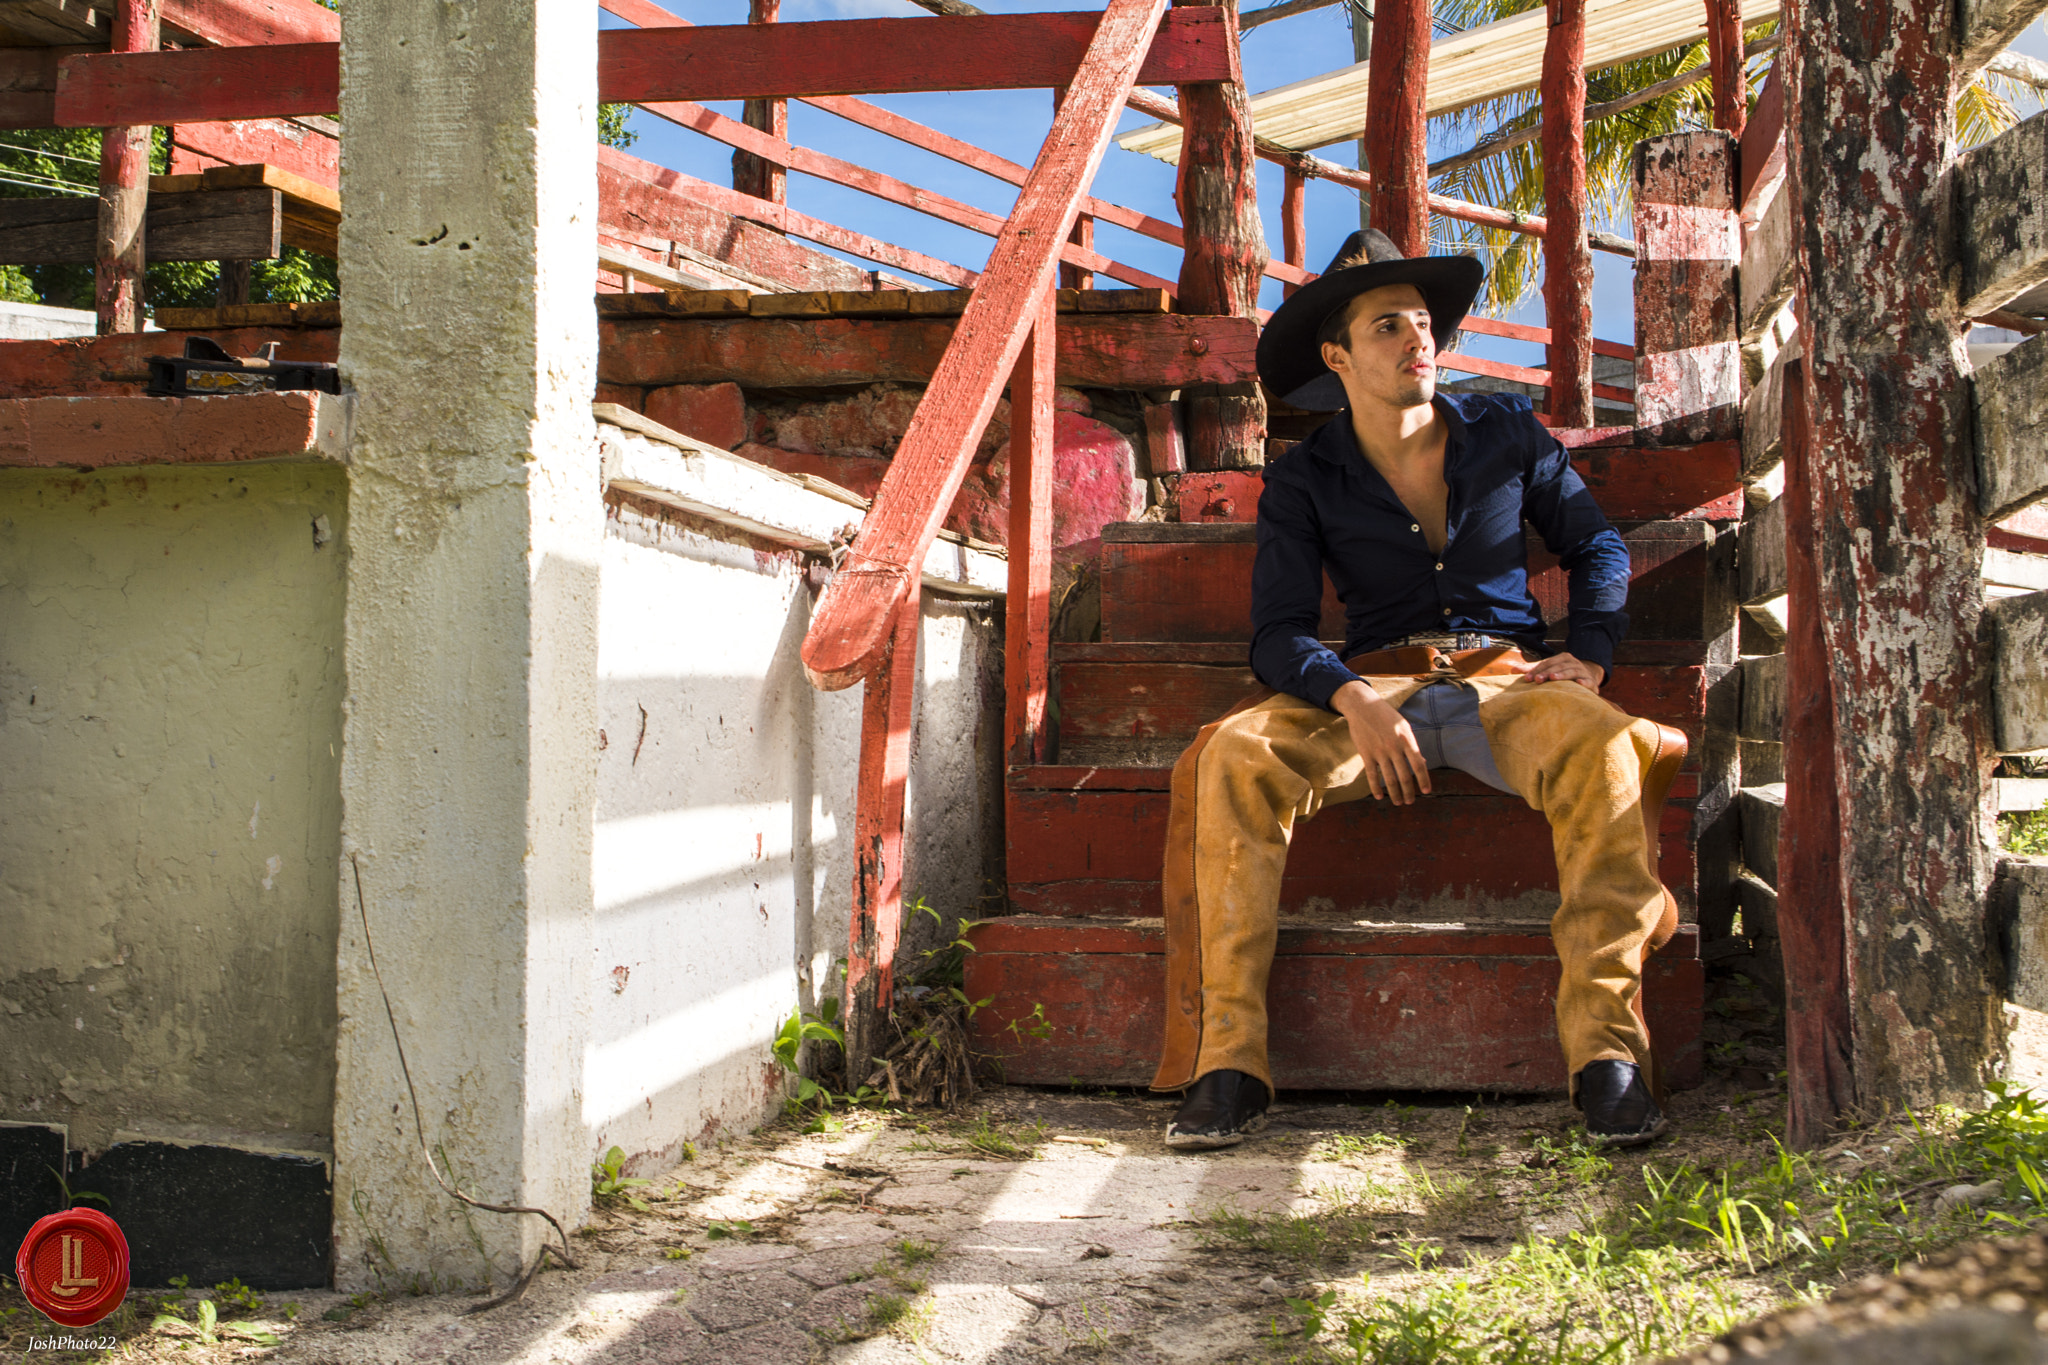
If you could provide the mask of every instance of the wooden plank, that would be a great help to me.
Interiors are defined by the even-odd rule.
[[[1746,480],[1760,480],[1780,463],[1782,450],[1782,406],[1785,378],[1785,366],[1799,355],[1797,340],[1778,350],[1759,382],[1753,386],[1742,402],[1742,474]]]
[[[1284,1088],[1561,1093],[1567,1083],[1554,1025],[1555,959],[1538,933],[1526,954],[1498,954],[1501,935],[1474,935],[1465,952],[1449,942],[1436,954],[1402,953],[1402,930],[1355,930],[1343,936],[1283,926],[1271,982],[1269,1049],[1276,1084]],[[1137,951],[1092,951],[1075,945],[1105,936],[1066,922],[1029,923],[1018,932],[997,921],[976,928],[978,951],[968,954],[966,989],[977,999],[994,997],[971,1023],[977,1050],[1001,1058],[1006,1079],[1016,1084],[1146,1084],[1164,1036],[1164,933],[1148,927]],[[1682,1088],[1698,1084],[1702,1066],[1703,977],[1690,925],[1645,967],[1643,999],[1670,1085]],[[1028,1022],[1039,1004],[1052,1028],[1048,1037],[1021,1042],[1007,1024]],[[1006,931],[1037,950],[994,947]]]
[[[1460,324],[1459,330],[1484,335],[1500,336],[1547,346],[1551,339],[1551,329],[1469,314]],[[1635,353],[1633,347],[1628,344],[1594,339],[1591,343],[1594,354],[1633,360]]]
[[[1960,0],[1959,51],[1955,61],[1953,79],[1959,88],[1973,80],[1993,58],[2011,46],[2048,7],[2048,0]]]
[[[1786,553],[1786,520],[1788,504],[1781,496],[1752,513],[1741,524],[1738,601],[1744,605],[1755,605],[1785,594],[1787,586]]]
[[[1256,151],[1248,97],[1241,80],[1221,85],[1184,84],[1177,92],[1186,148],[1176,173],[1175,200],[1186,232],[1178,285],[1179,307],[1184,313],[1248,318],[1259,317],[1258,294],[1270,259],[1257,206]],[[1186,463],[1190,470],[1253,468],[1262,464],[1266,409],[1262,391],[1256,386],[1214,390],[1203,388],[1181,394]],[[1236,0],[1176,0],[1175,15],[1204,15],[1221,21],[1230,39],[1234,66]]]
[[[915,579],[888,624],[884,654],[863,695],[861,744],[856,786],[855,865],[845,989],[844,1044],[848,1073],[865,1081],[870,1068],[887,1046],[886,1015],[892,1000],[893,968],[901,933],[904,813],[918,675],[917,660],[921,621],[919,586]]]
[[[1098,29],[1098,17],[1085,11],[932,18],[832,20],[768,26],[706,26],[606,31],[599,35],[600,99],[640,104],[662,101],[1059,87],[1071,83]],[[1160,26],[1138,74],[1145,85],[1241,80],[1231,36],[1219,13],[1176,15]]]
[[[1792,297],[1796,281],[1792,231],[1792,195],[1781,193],[1772,198],[1754,229],[1745,235],[1739,283],[1742,340],[1748,342],[1760,336]]]
[[[647,111],[745,151],[760,160],[782,165],[991,236],[999,235],[1004,219],[999,215],[906,183],[896,178],[805,147],[796,146],[694,103],[667,102],[643,105]],[[1075,245],[1062,250],[1062,258],[1142,288],[1171,288],[1169,282]]]
[[[707,263],[715,262],[772,290],[807,289],[848,290],[869,288],[868,272],[805,245],[769,228],[739,218],[696,197],[690,187],[701,183],[613,148],[597,147],[599,234]],[[723,190],[736,205],[759,203]]]
[[[171,174],[202,173],[218,166],[270,165],[332,192],[338,187],[340,142],[337,133],[321,131],[326,120],[259,119],[220,123],[190,123],[171,128]]]
[[[301,303],[263,303],[191,308],[158,307],[153,318],[163,330],[186,330],[209,331],[254,327],[269,328],[333,328],[341,325],[341,307],[338,300]]]
[[[115,4],[94,4],[84,0],[0,0],[0,24],[36,42],[47,44],[92,44],[109,42],[113,33]]]
[[[1289,167],[1284,171],[1282,209],[1283,252],[1287,263],[1299,267],[1306,267],[1306,234],[1305,193],[1306,177],[1297,168]],[[1290,284],[1283,287],[1283,297],[1291,296],[1299,286]]]
[[[1104,640],[1118,641],[1248,641],[1250,637],[1250,573],[1256,547],[1244,539],[1215,545],[1167,542],[1113,542],[1106,538],[1102,555]],[[1623,537],[1632,555],[1629,607],[1632,637],[1639,640],[1700,640],[1706,623],[1711,526],[1699,521],[1670,521],[1623,529]],[[1529,545],[1529,589],[1550,622],[1562,622],[1568,605],[1568,576],[1532,535]],[[1320,634],[1328,640],[1345,636],[1343,608],[1326,583]]]
[[[90,48],[65,46],[50,47],[0,48],[0,128],[45,128],[54,124],[54,96],[58,66],[62,58]]]
[[[1993,690],[1996,746],[2002,752],[2021,752],[2048,748],[2048,663],[2048,591],[1998,601],[1990,607],[1994,638]]]
[[[777,203],[786,202],[786,168],[771,159],[737,151],[732,160],[733,188],[739,192]],[[785,142],[788,136],[787,100],[779,98],[755,98],[744,103],[742,123]],[[780,0],[750,0],[748,20],[750,24],[774,23],[779,17]]]
[[[279,197],[274,191],[256,190],[197,195],[164,195],[149,204],[146,216],[149,260],[165,261],[275,258],[279,253],[282,217]],[[99,224],[98,203],[92,199],[0,200],[0,264],[88,264],[95,260]]]
[[[1779,885],[1779,860],[1782,821],[1786,798],[1784,783],[1742,788],[1738,799],[1741,813],[1744,863],[1761,881],[1776,890]]]
[[[1542,63],[1541,136],[1544,199],[1548,229],[1543,240],[1543,295],[1552,333],[1545,361],[1551,377],[1546,412],[1560,426],[1593,426],[1593,353],[1591,349],[1591,304],[1593,269],[1587,236],[1588,197],[1584,143],[1586,0],[1548,0],[1549,25]]]
[[[1725,441],[1664,448],[1585,446],[1572,451],[1572,463],[1605,514],[1615,521],[1647,521],[1677,518],[1731,521],[1742,516],[1743,502],[1739,450],[1735,442]]]
[[[175,33],[209,46],[228,47],[340,41],[338,13],[312,0],[176,0],[162,0],[163,23]]]
[[[676,318],[600,321],[599,371],[603,382],[643,386],[731,381],[746,388],[931,381],[957,323],[946,318],[897,320]],[[1133,390],[1236,379],[1252,369],[1257,326],[1248,319],[1097,315],[1062,315],[1057,322],[1059,382],[1063,385]]]
[[[1780,653],[1745,658],[1741,663],[1742,675],[1740,713],[1738,733],[1743,740],[1782,743],[1788,702],[1787,691],[1786,656]]]
[[[1184,747],[1203,725],[1218,718],[1258,686],[1255,677],[1242,662],[1226,665],[1172,662],[1079,662],[1063,659],[1056,669],[1062,753],[1073,739],[1141,739],[1169,741]],[[1694,745],[1688,764],[1696,768],[1702,744],[1706,696],[1705,671],[1700,665],[1616,665],[1600,695],[1630,713],[1684,729]]]
[[[1959,307],[1964,317],[1979,317],[2048,281],[2048,120],[2030,117],[1989,142],[1965,151],[1954,163],[1955,223],[1954,248],[1961,271]]]
[[[1051,287],[1058,258],[1138,70],[1144,50],[1162,21],[1165,0],[1111,0],[1029,178],[990,256],[986,270],[894,457],[848,557],[822,595],[802,649],[806,675],[823,690],[847,687],[872,667],[890,612],[952,503],[973,453],[1022,346],[1041,292]]]
[[[1856,1102],[1866,1107],[1979,1102],[1982,1077],[2006,1046],[1995,1010],[1957,1010],[1956,1002],[1989,999],[1993,953],[1981,904],[1990,872],[1979,840],[1990,792],[1982,757],[1992,742],[1980,624],[1983,523],[1976,507],[1968,393],[1955,379],[1956,296],[1945,264],[1972,234],[1958,231],[1951,169],[1954,15],[1950,0],[1897,0],[1878,34],[1865,0],[1803,0],[1787,42],[1800,54],[1787,183],[1798,186],[1803,338],[1812,516],[1789,508],[1788,526],[1824,527],[1814,596],[1803,598],[1796,578],[1788,609],[1794,631],[1817,619],[1834,690],[1833,783],[1841,802],[1838,827],[1817,834],[1839,841],[1846,900]],[[1827,770],[1817,747],[1788,740],[1789,764]],[[1839,130],[1869,127],[1869,136],[1846,156]],[[1791,687],[1796,698],[1810,685],[1795,661]],[[1874,192],[1869,167],[1887,167],[1883,192]]]
[[[1056,312],[1050,291],[1042,298],[1031,332],[1011,378],[1010,500],[1005,645],[1005,753],[1009,763],[1043,762],[1049,751],[1046,717],[1050,678],[1051,574],[1055,458],[1054,431]]]
[[[1427,85],[1432,31],[1429,0],[1380,0],[1374,11],[1368,78],[1372,89],[1390,94],[1370,101],[1360,150],[1373,181],[1371,226],[1386,234],[1406,257],[1428,255]]]
[[[1152,477],[1165,477],[1186,471],[1185,437],[1180,408],[1177,402],[1146,404],[1144,409],[1147,467]]]
[[[334,113],[339,103],[339,44],[305,43],[257,47],[200,48],[166,52],[81,54],[60,61],[54,113],[57,126],[155,125]]]
[[[2001,813],[2016,812],[2033,812],[2048,809],[2048,778],[1998,778],[1997,782],[1998,792],[1998,808]]]
[[[1756,204],[1760,196],[1782,177],[1785,163],[1785,88],[1781,68],[1774,67],[1759,92],[1757,102],[1740,136],[1738,199],[1744,217],[1754,220]]]
[[[1977,508],[1989,519],[2006,517],[2048,497],[2048,346],[2035,342],[2020,345],[1980,366],[1971,380],[1978,487]]]
[[[1555,854],[1548,824],[1521,799],[1445,774],[1444,791],[1402,808],[1366,800],[1329,806],[1296,828],[1278,897],[1282,916],[1438,923],[1547,919],[1558,906]],[[1139,791],[1032,791],[1008,791],[1006,860],[1013,902],[1032,913],[1160,915],[1159,875],[1170,799],[1167,793]],[[1659,833],[1660,872],[1682,907],[1693,905],[1695,872],[1691,846],[1692,798],[1668,801]]]
[[[1719,130],[1666,135],[1637,144],[1634,162],[1636,359],[1635,418],[1641,444],[1664,445],[1739,438],[1741,366],[1737,334],[1737,264],[1741,247],[1735,198],[1734,141]]]
[[[2006,551],[1991,547],[1987,540],[1983,568],[1983,580],[1987,587],[1994,585],[2005,588],[2032,591],[2048,590],[2048,556],[2037,554]]]

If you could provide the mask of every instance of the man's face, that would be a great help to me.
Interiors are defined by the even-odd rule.
[[[1348,348],[1328,343],[1321,348],[1324,361],[1340,377],[1354,410],[1367,401],[1402,410],[1425,405],[1433,398],[1436,379],[1435,348],[1428,309],[1420,290],[1412,285],[1389,285],[1364,293],[1352,301]]]

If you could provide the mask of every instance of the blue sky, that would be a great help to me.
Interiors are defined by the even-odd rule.
[[[999,214],[1006,214],[1016,192],[1005,183],[794,101],[790,105],[790,139]],[[869,101],[1023,164],[1030,165],[1051,123],[1053,99],[1047,90],[872,96]],[[826,181],[791,173],[788,198],[793,209],[972,268],[983,265],[992,239]],[[1250,90],[1260,91],[1351,64],[1351,39],[1341,6],[1257,27],[1243,39],[1243,61]],[[636,110],[627,126],[640,137],[631,153],[716,183],[730,183],[730,148]],[[1092,190],[1096,196],[1175,222],[1172,166],[1111,145]],[[1356,194],[1327,182],[1311,181],[1307,190],[1308,266],[1318,270],[1359,220]],[[1599,338],[1632,342],[1632,264],[1623,258],[1595,251],[1594,332]],[[1170,280],[1178,271],[1177,249],[1106,224],[1097,224],[1097,251]],[[910,0],[783,0],[783,21],[924,15]],[[664,0],[677,13],[696,24],[744,23],[746,0]],[[1278,256],[1282,170],[1260,162],[1259,199],[1270,249]],[[1541,348],[1468,334],[1465,345],[1472,353],[1523,364],[1542,365]],[[1101,5],[1050,0],[976,0],[993,13],[1097,8]],[[2048,35],[2037,25],[2015,46],[2021,52],[2048,60]],[[1355,144],[1326,148],[1317,154],[1344,165],[1355,165]],[[1541,302],[1531,298],[1511,317],[1541,325]],[[1453,145],[1431,145],[1433,159],[1469,145],[1468,134],[1458,134]],[[1270,308],[1279,302],[1279,285],[1268,280],[1263,304]],[[1151,121],[1127,110],[1122,130]],[[740,106],[730,102],[711,105],[737,119]],[[604,27],[628,26],[601,12]]]

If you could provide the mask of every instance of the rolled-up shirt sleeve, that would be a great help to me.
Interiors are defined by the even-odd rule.
[[[1252,578],[1252,637],[1250,661],[1254,673],[1264,685],[1330,710],[1330,698],[1341,686],[1358,679],[1319,638],[1324,575],[1321,538],[1314,510],[1306,491],[1292,484],[1280,469],[1270,469],[1258,505],[1257,549]]]
[[[1610,673],[1616,648],[1626,634],[1629,619],[1625,607],[1631,574],[1629,551],[1573,467],[1567,449],[1532,419],[1534,450],[1524,501],[1524,515],[1568,573],[1569,590],[1565,651]]]

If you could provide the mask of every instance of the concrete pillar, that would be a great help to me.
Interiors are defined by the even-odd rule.
[[[603,514],[591,403],[595,377],[595,14],[587,4],[351,1],[342,16],[342,378],[355,390],[347,618],[339,1054],[335,1124],[336,1275],[339,1285],[505,1283],[536,1255],[546,1227],[535,1217],[466,1212],[432,1185],[418,1150],[406,1087],[366,954],[348,853],[359,859],[372,932],[432,1144],[444,1150],[464,1189],[489,1202],[542,1206],[573,1227],[587,1210],[590,1158],[578,1092],[590,1027],[591,847],[596,765],[596,597]]]

